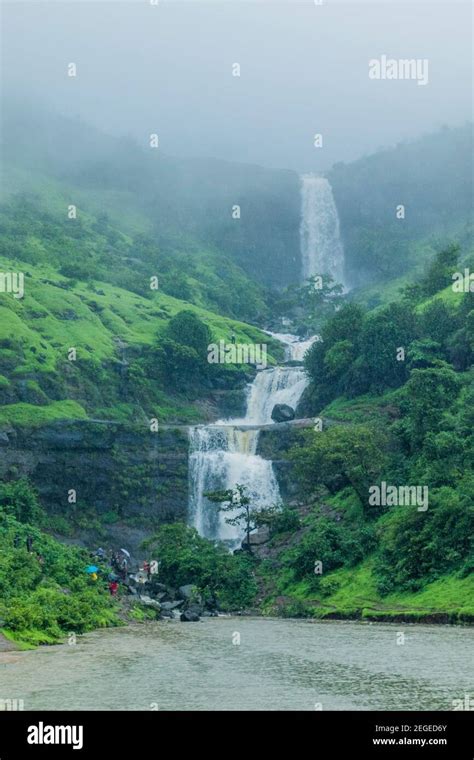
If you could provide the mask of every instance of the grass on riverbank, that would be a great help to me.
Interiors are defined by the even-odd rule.
[[[455,574],[443,577],[427,585],[416,593],[392,593],[383,597],[376,591],[376,579],[373,569],[373,559],[369,558],[354,568],[341,568],[321,577],[317,591],[308,580],[293,582],[288,575],[281,574],[271,595],[264,601],[263,610],[267,615],[298,616],[321,618],[362,619],[378,621],[413,622],[474,623],[474,580],[473,576],[462,578]]]

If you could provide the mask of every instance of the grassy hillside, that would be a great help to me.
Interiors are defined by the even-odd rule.
[[[25,296],[17,299],[10,293],[0,293],[0,420],[40,424],[53,418],[92,416],[111,419],[135,419],[137,415],[155,416],[168,422],[195,421],[201,414],[193,405],[196,399],[211,392],[218,375],[220,387],[238,385],[237,375],[246,376],[249,366],[215,368],[204,384],[181,394],[171,379],[156,376],[159,350],[166,338],[170,320],[184,310],[188,310],[207,326],[210,341],[222,339],[229,341],[232,334],[242,343],[267,343],[278,353],[280,348],[256,328],[239,320],[225,317],[208,308],[209,303],[218,305],[223,299],[231,312],[239,298],[239,286],[249,304],[256,292],[234,265],[222,261],[218,272],[212,253],[204,253],[179,272],[184,282],[174,282],[173,270],[167,270],[165,260],[149,252],[144,242],[140,251],[126,234],[106,220],[82,213],[78,219],[68,219],[56,188],[45,209],[39,196],[9,195],[0,208],[0,271],[24,273]],[[205,345],[196,360],[204,366],[207,360]],[[150,277],[157,275],[159,290],[150,290]],[[182,298],[173,297],[165,290],[181,291]],[[70,360],[70,349],[75,349],[75,359]]]
[[[264,565],[260,574],[267,585],[267,595],[262,609],[268,614],[322,618],[355,619],[394,622],[434,622],[461,623],[474,622],[474,584],[472,576],[462,578],[455,574],[446,576],[426,585],[418,592],[399,592],[382,596],[377,589],[377,576],[374,570],[374,560],[370,558],[352,568],[342,568],[329,573],[321,582],[317,590],[310,581],[294,582],[291,578],[279,576],[276,583],[272,582],[271,567]]]
[[[266,308],[262,290],[228,257],[211,245],[205,245],[180,232],[158,242],[158,236],[153,231],[147,216],[138,210],[131,197],[125,193],[85,191],[64,180],[59,181],[45,174],[5,166],[0,221],[0,251],[5,255],[33,263],[48,263],[60,268],[63,273],[81,280],[106,280],[143,295],[149,295],[150,276],[159,276],[160,291],[231,317],[258,322],[265,316]],[[74,204],[76,219],[68,216],[70,204]]]
[[[138,409],[149,416],[157,416],[167,422],[197,420],[197,413],[192,406],[193,397],[180,397],[171,386],[155,388],[150,378],[143,401],[143,388],[134,390],[132,378],[128,383],[122,376],[125,361],[131,371],[145,349],[158,345],[171,317],[188,308],[209,326],[214,340],[224,339],[228,342],[233,332],[240,343],[267,342],[268,337],[255,328],[235,320],[226,319],[206,310],[158,292],[150,299],[100,281],[87,284],[64,278],[49,266],[27,264],[24,299],[14,299],[11,294],[0,293],[0,392],[3,403],[0,412],[2,421],[43,421],[61,416],[67,417],[98,416],[112,419],[124,415],[133,419]],[[21,261],[0,257],[0,269],[6,272],[26,269]],[[68,361],[68,353],[71,348],[76,348],[76,361]]]
[[[298,281],[300,268],[299,251],[300,200],[298,175],[294,172],[215,160],[177,159],[150,148],[146,140],[140,145],[131,140],[103,134],[83,122],[48,112],[42,104],[6,103],[2,117],[2,138],[3,152],[11,167],[12,183],[18,189],[29,189],[31,181],[39,187],[35,175],[46,176],[50,184],[56,180],[69,195],[67,203],[82,203],[89,209],[92,204],[122,228],[125,220],[129,234],[148,234],[162,250],[187,253],[183,273],[188,270],[196,253],[202,250],[220,254],[217,268],[227,260],[247,276],[247,286],[258,293],[257,282],[264,288],[285,286]],[[223,288],[228,287],[227,301],[233,297],[232,283],[228,276]],[[242,312],[231,314],[244,319],[255,319],[255,315]],[[241,206],[240,219],[232,218],[233,206]],[[34,146],[31,141],[32,129],[36,136]]]

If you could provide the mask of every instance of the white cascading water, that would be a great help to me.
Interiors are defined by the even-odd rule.
[[[302,277],[304,281],[315,275],[329,274],[337,283],[344,284],[344,249],[340,238],[339,219],[330,183],[326,178],[311,174],[301,176],[301,212],[300,241],[302,264]]]
[[[317,336],[313,336],[306,340],[302,340],[296,336],[291,334],[275,333],[268,331],[266,332],[274,338],[284,344],[285,348],[285,361],[292,361],[303,362],[304,356],[306,352],[317,339]]]
[[[247,405],[245,418],[219,421],[211,425],[190,428],[189,483],[189,521],[205,538],[222,540],[231,548],[237,548],[243,535],[242,528],[228,525],[224,519],[234,513],[220,513],[217,505],[206,498],[203,494],[210,491],[232,489],[238,483],[244,486],[255,508],[260,509],[281,504],[280,492],[271,462],[256,454],[259,434],[259,429],[244,429],[248,426],[272,424],[271,413],[275,404],[284,402],[295,409],[309,380],[301,366],[274,368],[260,371],[247,389]],[[299,361],[312,341],[299,341],[295,336],[287,335],[283,336],[273,335],[285,344],[287,360]]]

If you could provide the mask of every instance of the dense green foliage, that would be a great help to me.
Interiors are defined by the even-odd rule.
[[[441,251],[418,288],[407,289],[402,300],[382,306],[372,311],[366,311],[356,303],[347,303],[321,328],[322,340],[314,343],[306,357],[306,366],[312,380],[312,402],[315,407],[320,408],[338,396],[355,397],[367,393],[380,393],[403,385],[410,376],[410,372],[416,370],[410,382],[408,393],[416,387],[416,377],[421,377],[423,386],[429,375],[425,370],[430,369],[434,384],[441,383],[440,393],[450,393],[449,364],[456,370],[468,368],[474,359],[474,344],[467,325],[472,321],[472,294],[451,294],[457,298],[448,304],[439,298],[426,302],[426,295],[431,295],[433,284],[433,265],[444,273],[438,282],[443,289],[453,283],[451,276],[458,264],[458,249],[449,247]],[[451,265],[446,272],[446,257],[450,259]]]
[[[310,530],[305,533],[297,544],[283,553],[281,558],[283,567],[290,569],[295,579],[311,578],[313,587],[317,586],[322,575],[343,566],[352,567],[362,560],[365,554],[373,545],[371,528],[365,527],[356,527],[343,524],[339,525],[332,520],[322,517],[313,523]],[[322,564],[321,573],[315,572],[318,561]]]
[[[467,609],[473,609],[474,480],[472,476],[474,459],[473,411],[474,407],[473,340],[469,327],[473,312],[473,293],[455,294],[448,285],[458,264],[459,248],[450,245],[441,251],[418,285],[404,290],[399,301],[368,312],[355,303],[345,304],[322,328],[323,341],[314,344],[306,356],[306,366],[312,380],[306,404],[309,412],[326,420],[323,431],[314,430],[302,432],[298,443],[289,454],[302,496],[315,504],[300,526],[297,540],[278,554],[280,592],[298,588],[295,583],[307,583],[299,602],[317,592],[323,600],[338,599],[339,572],[370,563],[371,595],[381,600],[395,594],[418,593],[449,576],[472,583],[463,603]],[[410,504],[371,503],[371,488],[384,483],[396,486],[417,485],[426,489],[429,497],[426,509]],[[321,559],[325,570],[321,577],[314,574],[314,562]]]
[[[44,513],[39,503],[37,495],[25,478],[10,482],[4,482],[0,483],[0,512],[4,515],[9,515],[19,522],[26,523],[40,524],[44,517]]]
[[[294,334],[305,336],[309,334],[317,334],[320,330],[322,325],[334,314],[344,301],[342,285],[334,283],[330,275],[322,272],[322,275],[309,278],[303,285],[290,285],[283,292],[273,293],[269,296],[269,303],[271,314],[270,321],[275,328],[280,328],[282,319],[286,320],[287,328]]]
[[[250,558],[241,554],[232,556],[222,545],[216,545],[200,536],[195,529],[180,523],[164,526],[151,538],[147,540],[145,546],[151,553],[155,552],[160,561],[159,580],[174,586],[178,586],[190,583],[194,584],[202,594],[204,598],[215,599],[222,610],[233,610],[250,606],[256,594],[256,586],[253,576],[253,566]]]
[[[52,642],[72,633],[79,634],[101,626],[117,624],[116,610],[108,595],[105,578],[94,582],[85,570],[90,561],[87,551],[78,548],[63,545],[42,531],[36,523],[41,516],[36,494],[25,481],[2,485],[0,495],[0,617],[3,621],[2,625],[20,641],[28,643]],[[30,551],[27,546],[28,538],[31,542]]]

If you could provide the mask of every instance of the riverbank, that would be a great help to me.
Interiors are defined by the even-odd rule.
[[[20,645],[16,642],[9,639],[4,633],[0,632],[0,653],[8,652],[13,651],[17,651],[21,649]]]
[[[466,606],[455,606],[458,594],[463,592],[473,580],[443,579],[417,595],[400,595],[384,602],[377,598],[357,595],[346,602],[334,595],[325,599],[315,599],[307,589],[299,588],[291,594],[270,597],[258,607],[204,616],[197,623],[209,622],[210,617],[216,619],[249,619],[265,621],[274,620],[306,620],[316,622],[355,622],[371,624],[399,624],[419,626],[425,625],[459,627],[474,627],[474,611]],[[130,595],[117,600],[115,625],[107,627],[137,628],[158,622],[180,622],[180,613],[165,606],[161,614],[157,604],[150,606],[149,602],[140,603]],[[15,632],[3,629],[0,633],[0,653],[48,648],[68,643],[68,638],[53,638],[38,630]],[[453,593],[453,602],[447,601],[445,606],[437,607],[429,606],[428,601],[443,593]],[[105,629],[96,629],[95,633]],[[87,633],[80,638],[91,635]]]
[[[474,625],[474,579],[472,575],[463,578],[454,574],[443,577],[414,593],[394,593],[384,596],[377,592],[377,580],[373,570],[373,560],[369,559],[354,568],[344,568],[331,572],[317,590],[311,580],[296,583],[283,576],[277,577],[262,570],[260,593],[266,596],[262,601],[262,608],[266,614],[287,617],[304,617],[320,619],[355,620],[378,622],[466,625]]]

